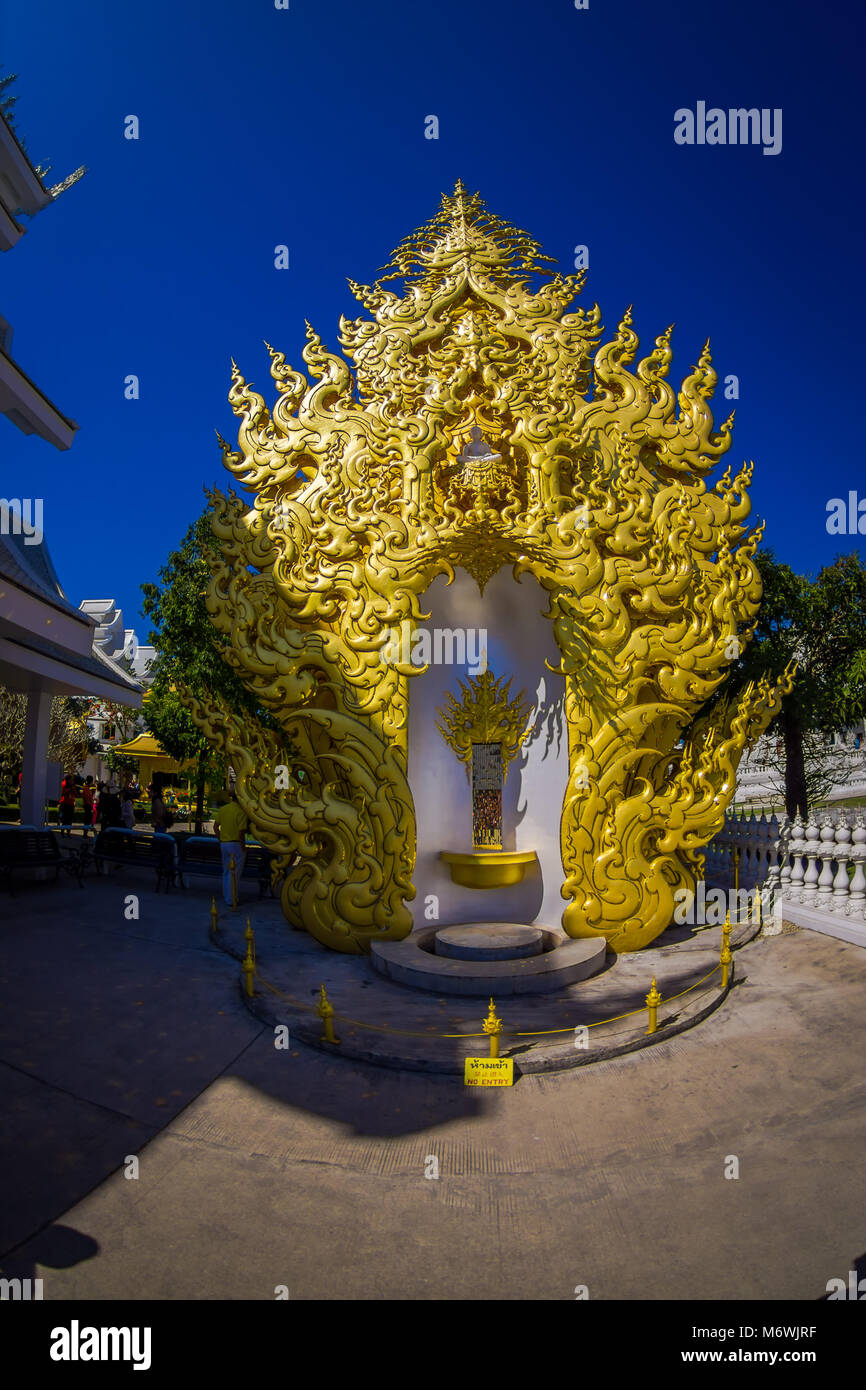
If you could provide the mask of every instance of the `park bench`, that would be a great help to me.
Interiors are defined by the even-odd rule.
[[[186,887],[184,875],[199,875],[222,879],[223,869],[219,838],[208,836],[186,836],[181,845],[178,868],[178,876],[182,887]],[[272,870],[272,855],[263,846],[247,844],[245,852],[244,865],[239,880],[258,881],[260,897],[268,890],[273,897]]]
[[[79,887],[83,886],[81,881],[83,865],[81,851],[74,851],[66,855],[61,852],[56,836],[50,829],[39,829],[28,827],[16,827],[0,829],[0,878],[8,885],[11,896],[15,896],[12,879],[15,870],[55,868],[55,882],[61,869],[76,877]]]
[[[104,864],[108,862],[129,867],[154,868],[156,872],[156,891],[164,885],[167,890],[174,884],[177,872],[177,847],[171,836],[158,832],[133,830],[113,827],[100,831],[92,848],[92,854],[97,873],[101,873]]]

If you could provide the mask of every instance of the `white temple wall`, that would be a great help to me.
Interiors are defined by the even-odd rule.
[[[539,865],[530,868],[521,884],[491,889],[473,889],[453,883],[448,868],[438,858],[440,850],[472,851],[471,796],[466,769],[437,731],[438,713],[449,692],[460,698],[458,679],[468,679],[467,665],[435,665],[409,681],[409,782],[415,802],[418,841],[413,912],[415,928],[475,921],[509,921],[558,927],[565,904],[560,892],[563,877],[559,843],[561,811],[568,773],[567,733],[563,707],[564,680],[546,668],[544,662],[559,663],[551,622],[543,616],[547,606],[544,592],[530,574],[515,583],[509,566],[489,580],[482,597],[472,576],[459,568],[451,585],[440,575],[422,600],[422,610],[431,614],[420,626],[432,634],[435,628],[487,630],[488,663],[496,677],[512,676],[511,697],[523,690],[539,715],[536,728],[512,763],[503,791],[503,849],[537,851]],[[425,901],[431,894],[438,898],[438,919],[425,916]]]

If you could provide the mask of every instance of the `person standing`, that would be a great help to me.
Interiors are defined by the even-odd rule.
[[[99,816],[101,829],[104,831],[111,828],[118,828],[122,825],[120,801],[115,784],[111,784],[105,788],[100,797],[99,806]]]
[[[167,833],[166,814],[165,804],[163,798],[159,789],[154,789],[152,793],[151,814],[151,824],[154,831],[158,833]]]
[[[123,826],[130,830],[135,829],[135,814],[132,794],[128,789],[123,795],[121,811],[121,817]]]
[[[71,830],[75,807],[75,794],[74,781],[71,777],[64,781],[59,804],[60,811],[61,835],[65,833],[68,838],[71,834]]]
[[[245,855],[245,834],[248,824],[247,817],[233,793],[223,792],[217,797],[221,804],[214,817],[214,827],[219,837],[223,869],[223,886],[224,900],[229,907],[233,908],[238,905],[232,898],[232,886],[231,859],[235,860],[235,888],[239,886]]]
[[[94,820],[94,795],[93,778],[90,774],[85,780],[82,790],[83,824],[83,836],[86,841],[93,826]]]

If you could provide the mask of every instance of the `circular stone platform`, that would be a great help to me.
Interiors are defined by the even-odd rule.
[[[540,954],[515,959],[457,958],[435,954],[437,929],[415,932],[402,941],[372,942],[369,962],[375,971],[389,979],[414,988],[443,995],[471,995],[500,997],[556,991],[565,986],[593,976],[605,967],[606,943],[603,937],[571,940],[548,928],[531,928],[543,940]],[[477,933],[485,928],[501,929],[506,924],[496,923],[455,924],[439,931]]]
[[[492,923],[448,927],[435,932],[435,955],[454,959],[491,961],[514,960],[541,954],[544,949],[544,941],[542,933],[538,928],[506,923]]]

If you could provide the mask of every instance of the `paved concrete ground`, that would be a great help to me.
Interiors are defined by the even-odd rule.
[[[466,1091],[455,1077],[392,1072],[298,1048],[282,1052],[238,999],[236,965],[203,938],[210,888],[156,897],[148,875],[122,873],[99,883],[23,886],[17,902],[0,899],[0,1074],[4,1118],[0,1176],[4,1195],[0,1255],[4,1275],[43,1277],[45,1298],[269,1298],[284,1283],[293,1299],[462,1298],[573,1299],[575,1285],[587,1284],[591,1298],[817,1299],[866,1252],[863,1054],[866,951],[807,931],[757,942],[739,952],[741,981],[719,1011],[691,1032],[629,1057],[558,1075],[524,1077],[512,1091]],[[140,920],[127,922],[122,909],[129,891],[140,897]],[[124,1158],[136,1154],[140,1178],[123,1178]],[[729,1155],[739,1158],[740,1179],[723,1177]],[[426,1179],[430,1154],[438,1159],[440,1178]]]

